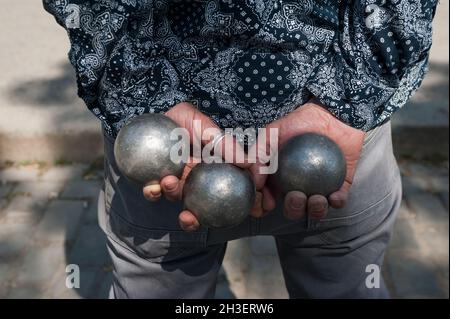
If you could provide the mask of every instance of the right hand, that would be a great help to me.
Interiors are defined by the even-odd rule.
[[[202,145],[209,143],[213,140],[215,135],[220,133],[220,129],[209,117],[202,113],[190,103],[182,102],[171,108],[165,115],[170,118],[189,133],[191,144],[195,141],[201,141]],[[170,201],[182,200],[183,187],[185,180],[189,173],[196,164],[191,157],[186,165],[180,178],[172,175],[166,176],[162,178],[159,184],[154,184],[143,186],[143,193],[145,198],[150,201],[157,201],[163,194]],[[221,148],[223,155],[232,148],[234,156],[232,164],[244,169],[250,168],[250,164],[246,163],[237,163],[234,158],[245,158],[244,150],[234,140],[228,139],[222,139],[217,146]],[[179,221],[181,228],[187,231],[193,231],[199,228],[199,222],[192,212],[185,210],[180,213],[179,217]],[[207,129],[212,129],[217,132],[212,135],[210,139],[202,140],[203,132]],[[194,120],[199,121],[200,125],[194,126]]]

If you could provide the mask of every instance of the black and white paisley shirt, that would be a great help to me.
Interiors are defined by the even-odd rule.
[[[164,112],[180,101],[190,101],[222,127],[262,127],[305,103],[311,96],[315,96],[336,117],[354,127],[367,131],[388,120],[395,111],[404,105],[420,84],[427,69],[429,50],[431,45],[432,21],[438,0],[95,0],[43,0],[44,8],[55,16],[58,23],[67,29],[71,44],[69,58],[76,71],[79,94],[89,108],[103,123],[108,133],[114,136],[131,117],[147,112]]]

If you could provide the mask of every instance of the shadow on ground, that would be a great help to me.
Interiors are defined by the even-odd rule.
[[[423,161],[438,165],[448,160],[449,148],[449,93],[448,89],[449,81],[449,67],[448,63],[442,63],[430,62],[428,75],[416,96],[394,115],[393,136],[394,149],[397,158],[406,160]]]
[[[8,160],[19,161],[23,160],[72,161],[88,163],[94,160],[102,154],[103,144],[100,123],[93,114],[89,112],[83,102],[77,95],[76,76],[70,63],[66,62],[55,66],[59,70],[53,79],[46,77],[22,81],[8,86],[10,90],[5,93],[5,102],[12,113],[12,122],[0,130],[0,161]],[[20,125],[26,125],[28,114],[34,117],[29,119],[30,127],[20,131]],[[0,115],[7,116],[7,111],[2,111]],[[20,118],[24,118],[24,123],[20,122]]]
[[[76,92],[76,87],[75,74],[72,66],[67,62],[57,65],[59,76],[49,79],[49,78],[28,80],[13,86],[9,93],[10,99],[19,101],[26,105],[33,105],[37,107],[73,107],[74,103],[79,103],[79,99],[74,92]]]

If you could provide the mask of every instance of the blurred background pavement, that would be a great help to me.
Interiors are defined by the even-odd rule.
[[[106,252],[104,236],[96,224],[96,200],[102,177],[102,141],[99,123],[76,95],[75,75],[67,60],[68,40],[65,32],[43,8],[40,0],[25,1],[0,0],[3,8],[0,13],[0,120],[0,298],[106,298],[111,279],[111,265]],[[439,5],[435,22],[434,44],[431,53],[430,72],[417,94],[393,119],[394,147],[401,168],[404,185],[404,201],[397,223],[394,237],[386,256],[384,273],[393,297],[404,298],[449,298],[449,230],[448,141],[449,102],[448,98],[449,46],[449,1],[443,0]],[[229,243],[217,290],[217,298],[283,298],[287,297],[273,239],[269,237],[257,237]],[[65,288],[65,265],[74,263],[81,266],[81,289]]]

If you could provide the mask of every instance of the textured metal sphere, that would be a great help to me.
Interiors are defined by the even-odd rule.
[[[170,150],[179,140],[170,140],[170,135],[173,129],[178,127],[176,123],[169,118],[161,114],[147,113],[134,118],[127,123],[120,131],[116,139],[114,147],[114,151],[116,162],[121,172],[130,180],[140,184],[159,182],[164,176],[171,175],[180,176],[186,163],[182,162],[176,163],[171,160],[170,155]],[[189,150],[189,141],[186,146]]]
[[[290,191],[300,191],[309,196],[316,194],[327,196],[340,189],[344,182],[346,174],[346,162],[343,153],[337,144],[326,136],[314,133],[307,133],[290,138],[281,148],[278,155],[278,169],[275,178],[276,183],[279,188],[285,194]]]
[[[225,163],[210,163],[212,164],[201,163],[194,167],[188,176],[185,183],[183,196],[185,208],[195,214],[202,225],[213,228],[229,227],[240,224],[249,214],[253,206],[255,198],[255,186],[248,172],[240,169],[233,165]]]

